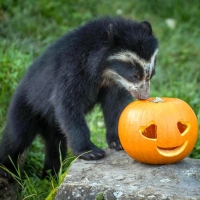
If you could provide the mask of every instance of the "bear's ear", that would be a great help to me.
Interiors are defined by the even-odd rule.
[[[114,44],[116,41],[116,37],[115,30],[113,24],[109,24],[107,33],[108,33],[109,42],[112,44]]]
[[[148,35],[152,35],[153,31],[152,33],[152,27],[150,23],[151,22],[149,22],[145,20],[146,21],[142,21],[141,24],[144,29],[146,29],[146,31],[150,34]]]

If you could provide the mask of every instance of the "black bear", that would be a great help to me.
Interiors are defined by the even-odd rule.
[[[106,138],[109,147],[118,150],[122,149],[118,136],[117,126],[120,114],[124,108],[132,99],[132,97],[139,99],[145,99],[149,97],[150,84],[150,80],[155,73],[155,66],[158,49],[158,42],[156,38],[153,34],[151,24],[147,21],[138,22],[128,19],[107,17],[103,17],[92,21],[66,34],[54,43],[39,57],[38,57],[28,69],[18,86],[10,104],[6,125],[3,131],[3,135],[0,147],[0,164],[14,172],[14,168],[10,161],[10,157],[16,166],[19,157],[31,144],[36,135],[39,134],[43,137],[46,145],[46,153],[43,172],[43,177],[46,177],[46,170],[51,170],[52,174],[57,173],[60,167],[59,153],[60,151],[63,160],[66,155],[67,143],[75,156],[79,156],[83,159],[90,160],[100,159],[105,156],[105,152],[93,144],[90,139],[90,131],[87,125],[84,117],[96,104],[100,104],[102,109],[106,126]],[[8,173],[0,169],[0,176],[10,177]]]

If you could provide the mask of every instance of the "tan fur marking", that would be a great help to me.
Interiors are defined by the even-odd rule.
[[[134,83],[127,80],[121,76],[116,72],[114,70],[108,69],[104,71],[103,76],[102,86],[108,86],[114,83],[118,84],[120,87],[124,87],[127,91],[129,91],[132,96],[138,99],[147,99],[150,93],[150,79],[154,66],[155,59],[158,52],[157,48],[149,60],[145,60],[145,59],[139,57],[136,53],[128,51],[123,51],[109,57],[108,60],[118,60],[124,62],[135,63],[135,62],[139,64],[144,70],[145,74],[141,81]]]
[[[102,85],[106,85],[107,86],[111,84],[112,82],[116,83],[120,86],[122,86],[126,88],[128,90],[138,90],[136,89],[142,85],[142,83],[141,82],[135,83],[130,82],[125,79],[122,77],[116,72],[112,70],[108,69],[106,70],[105,70],[103,75],[104,79]]]
[[[145,75],[147,76],[150,76],[153,70],[154,64],[155,59],[157,54],[158,54],[158,50],[157,48],[149,60],[146,60],[140,57],[135,53],[130,51],[122,51],[114,55],[112,55],[107,59],[110,60],[119,60],[119,61],[135,63],[136,62],[142,67],[146,70],[144,71],[149,73]],[[146,77],[148,78],[150,77]]]

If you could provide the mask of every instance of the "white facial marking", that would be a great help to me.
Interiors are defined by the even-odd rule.
[[[116,72],[110,69],[108,69],[104,72],[103,76],[104,76],[106,81],[103,82],[102,85],[108,85],[111,83],[107,80],[109,79],[112,80],[121,87],[125,88],[126,90],[130,92],[130,93],[134,98],[141,99],[145,99],[149,97],[150,91],[150,81],[143,80],[139,82],[136,83],[130,82],[125,79]]]
[[[145,71],[147,71],[148,72],[149,69],[149,72],[149,73],[146,73],[147,76],[150,76],[147,78],[150,78],[151,75],[153,70],[154,66],[155,59],[158,53],[158,49],[156,49],[156,50],[152,56],[151,56],[150,60],[145,66]]]
[[[135,83],[131,82],[130,82],[125,79],[116,72],[110,69],[107,69],[104,73],[104,77],[105,77],[109,78],[108,77],[112,80],[114,80],[114,82],[119,84],[119,85],[124,87],[125,88],[129,91],[137,90],[135,91],[137,91],[139,87],[144,83],[142,82]]]
[[[136,63],[140,65],[143,69],[145,73],[144,76],[141,81],[137,82],[131,82],[127,80],[118,74],[118,73],[111,69],[107,69],[104,73],[103,76],[105,77],[103,82],[102,85],[109,85],[110,83],[109,79],[110,80],[116,83],[120,86],[123,87],[130,92],[132,96],[138,99],[145,99],[149,97],[150,91],[150,77],[151,77],[154,66],[156,56],[158,53],[158,49],[156,49],[149,60],[146,60],[140,57],[135,53],[130,51],[122,51],[109,57],[108,60],[119,60],[119,61],[132,63],[133,65]]]
[[[129,62],[134,64],[135,62],[139,64],[140,66],[144,68],[147,77],[145,78],[150,78],[151,73],[152,73],[156,56],[158,54],[158,50],[157,48],[149,60],[146,60],[140,57],[135,53],[130,51],[122,51],[116,54],[112,55],[107,59],[110,60],[117,60],[125,62]]]

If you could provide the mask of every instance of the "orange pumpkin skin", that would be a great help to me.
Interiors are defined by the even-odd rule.
[[[136,160],[144,163],[153,164],[167,164],[177,162],[181,160],[187,156],[193,149],[197,139],[198,135],[198,123],[197,118],[194,112],[189,105],[185,102],[179,99],[175,98],[162,98],[163,102],[155,103],[151,101],[155,98],[150,98],[146,100],[138,100],[129,104],[123,111],[120,117],[118,125],[118,131],[121,144],[127,154]]]

